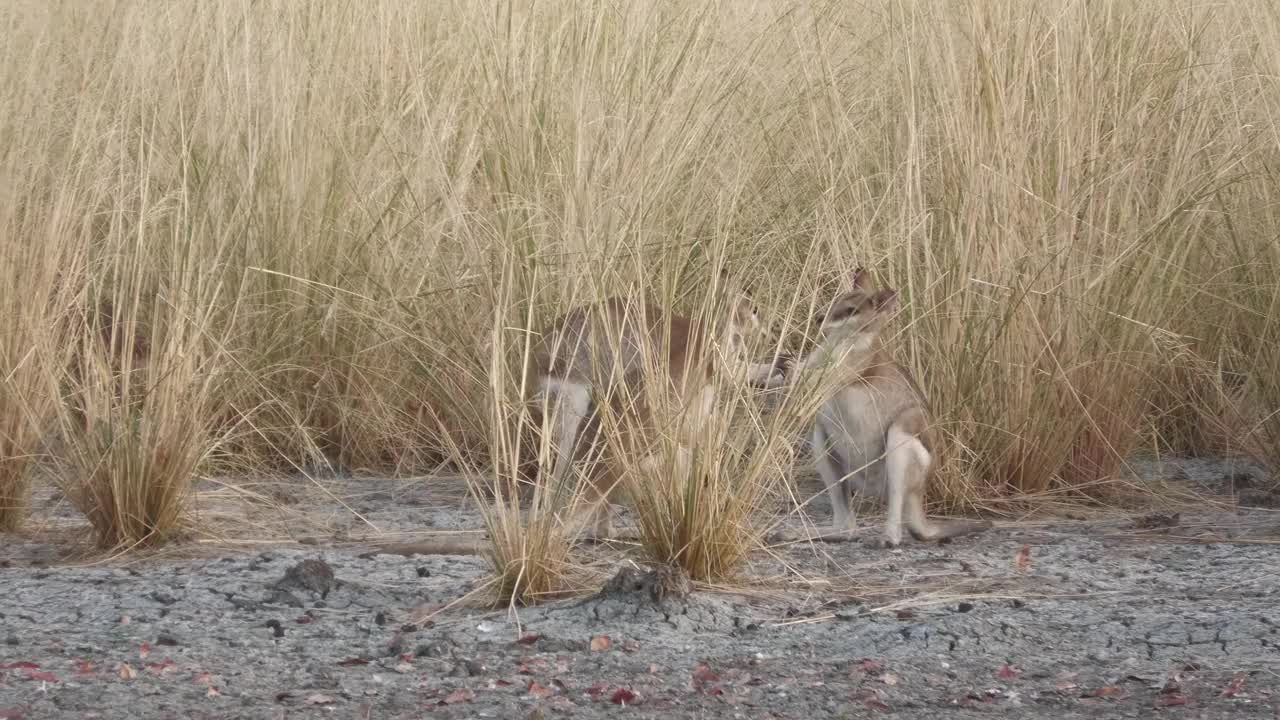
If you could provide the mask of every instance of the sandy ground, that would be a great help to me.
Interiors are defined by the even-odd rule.
[[[0,550],[0,718],[553,718],[558,717],[731,718],[966,717],[1280,717],[1280,510],[1256,478],[1218,462],[1184,461],[1139,467],[1147,481],[1166,480],[1218,498],[1173,514],[1168,507],[1001,524],[984,536],[888,551],[857,543],[785,545],[756,554],[739,587],[701,588],[686,598],[655,602],[627,544],[582,549],[582,560],[601,591],[532,608],[490,610],[464,598],[485,583],[486,560],[474,555],[405,556],[378,551],[378,547],[481,526],[458,482],[362,480],[267,484],[249,489],[270,502],[243,502],[241,492],[206,485],[200,500],[206,526],[221,528],[221,535],[157,555],[107,559],[77,554],[79,521],[65,505],[50,497],[23,535],[5,537]],[[819,499],[811,508],[816,522],[826,521],[828,510]],[[876,518],[868,518],[865,535],[874,537]]]

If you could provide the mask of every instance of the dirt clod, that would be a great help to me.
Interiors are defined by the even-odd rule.
[[[289,567],[282,578],[275,584],[276,588],[282,590],[306,590],[325,598],[337,583],[332,567],[322,560],[312,559],[306,559]]]
[[[1176,512],[1172,513],[1166,513],[1154,512],[1139,517],[1134,520],[1133,526],[1137,529],[1153,529],[1177,527],[1180,523],[1180,513]]]
[[[1272,509],[1280,508],[1280,492],[1275,492],[1262,489],[1248,489],[1238,493],[1236,497],[1237,503],[1242,507]]]
[[[669,601],[678,601],[687,598],[692,591],[692,582],[683,569],[674,566],[660,565],[648,571],[639,571],[629,566],[621,568],[606,584],[596,598],[615,597],[621,595],[646,597],[652,602],[659,605],[665,604]]]

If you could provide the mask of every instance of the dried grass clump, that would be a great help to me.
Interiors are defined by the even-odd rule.
[[[553,598],[573,590],[578,573],[570,554],[582,528],[574,523],[584,495],[577,484],[527,483],[531,479],[549,476],[553,453],[548,432],[532,435],[528,383],[535,381],[522,372],[534,344],[532,304],[528,294],[536,275],[523,273],[519,256],[505,255],[496,262],[492,322],[487,336],[489,348],[488,389],[483,398],[489,417],[487,466],[478,466],[472,455],[456,444],[451,447],[454,462],[465,470],[471,496],[480,508],[489,542],[485,552],[493,571],[493,591],[498,602],[524,606]],[[440,423],[440,435],[450,442],[453,435]]]
[[[759,547],[793,489],[788,476],[794,461],[792,444],[811,421],[825,389],[812,385],[765,391],[752,388],[725,348],[716,349],[719,359],[710,387],[714,390],[713,415],[703,418],[701,393],[691,398],[672,394],[663,364],[657,361],[671,352],[664,342],[650,349],[637,386],[626,401],[604,405],[600,411],[611,478],[617,482],[619,499],[630,508],[636,520],[640,551],[651,564],[679,569],[696,582],[730,581],[740,572],[747,557]],[[778,350],[782,339],[792,335],[793,313],[772,317],[780,331],[775,338],[759,339],[749,349],[748,359],[767,362]],[[690,313],[699,327],[722,327],[729,299],[710,292]],[[779,295],[784,302],[796,300]]]
[[[90,522],[99,547],[114,550],[164,544],[191,528],[191,503],[196,472],[214,447],[209,425],[215,413],[216,375],[210,371],[206,317],[186,302],[174,307],[162,291],[144,305],[137,296],[119,296],[108,305],[113,311],[89,315],[72,371],[68,376],[69,399],[60,410],[63,447],[59,474],[66,494]]]

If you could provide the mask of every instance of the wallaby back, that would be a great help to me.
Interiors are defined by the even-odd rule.
[[[658,369],[681,389],[690,381],[698,382],[709,379],[713,367],[706,352],[708,341],[700,325],[687,317],[668,313],[649,303],[631,303],[621,298],[612,298],[601,303],[573,309],[557,320],[534,346],[533,357],[535,376],[591,386],[599,390],[638,383],[644,372],[645,352],[651,352],[663,365]]]

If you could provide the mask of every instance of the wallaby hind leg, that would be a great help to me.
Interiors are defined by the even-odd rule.
[[[923,505],[925,482],[932,456],[918,438],[895,423],[891,425],[886,435],[886,448],[884,460],[886,489],[888,497],[888,508],[884,532],[884,541],[887,546],[896,547],[902,541],[902,522],[905,511],[908,526],[913,536],[933,537],[936,533],[924,517]]]
[[[548,379],[544,383],[544,393],[548,399],[549,410],[554,426],[553,440],[556,452],[552,474],[552,481],[556,489],[565,489],[564,483],[568,478],[573,461],[579,431],[590,410],[591,402],[591,389],[589,385],[563,380]]]
[[[566,504],[576,495],[577,487],[572,481],[572,469],[580,432],[590,413],[592,397],[590,385],[558,378],[544,378],[539,394],[540,408],[544,431],[550,430],[553,455],[550,482],[541,476],[542,492],[551,492],[553,497],[564,499],[555,501],[557,505]]]
[[[832,527],[834,532],[852,533],[856,528],[856,519],[851,506],[850,489],[845,470],[831,445],[821,423],[816,423],[812,435],[812,444],[819,475],[829,495],[833,514]]]
[[[560,507],[569,507],[572,502],[573,514],[572,518],[563,518],[570,525],[572,534],[585,539],[606,539],[613,536],[613,530],[609,498],[612,484],[615,479],[610,465],[590,455],[595,461],[589,461],[580,474],[581,486],[565,486],[565,494],[558,502]]]
[[[888,480],[889,484],[887,491],[888,496],[887,511],[883,535],[883,546],[893,548],[898,547],[902,540],[902,519],[906,489],[896,476],[889,474]]]
[[[919,438],[895,424],[887,435],[886,467],[891,487],[896,486],[903,488],[905,523],[910,534],[918,541],[930,541],[943,540],[983,531],[993,526],[989,521],[935,523],[927,519],[925,511],[925,498],[927,481],[933,460],[931,455]]]
[[[593,538],[597,540],[605,540],[614,536],[614,529],[612,521],[613,510],[610,501],[612,486],[615,479],[612,472],[594,472],[589,480],[589,487],[586,491],[587,495],[587,506],[585,516],[593,527]]]
[[[925,500],[923,489],[913,492],[909,491],[907,495],[905,513],[906,513],[905,522],[911,536],[918,541],[927,541],[937,539],[940,533],[938,528],[927,520],[924,508]]]

